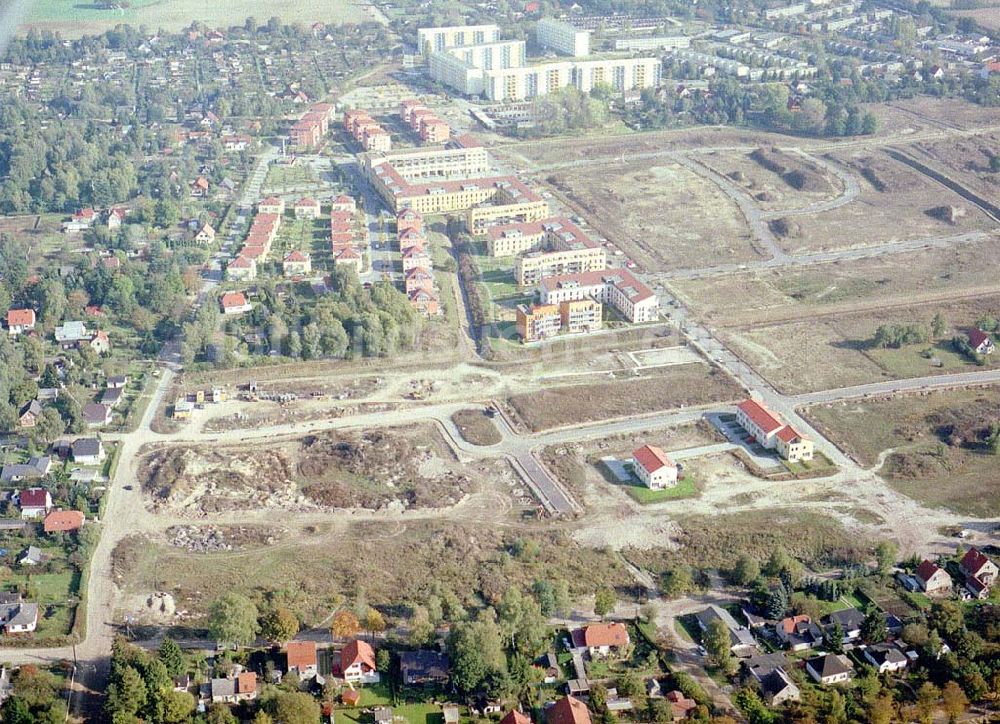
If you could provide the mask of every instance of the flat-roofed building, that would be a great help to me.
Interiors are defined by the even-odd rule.
[[[606,85],[616,92],[649,88],[658,86],[661,80],[661,60],[656,57],[646,58],[619,58],[557,61],[515,68],[484,71],[484,94],[488,99],[498,101],[516,101],[549,94],[571,85],[585,93],[600,85]]]
[[[497,24],[482,24],[480,25],[452,26],[417,28],[417,48],[419,53],[426,56],[435,51],[440,51],[450,48],[497,42],[500,38],[500,31]]]
[[[536,42],[541,48],[553,50],[558,53],[573,57],[584,57],[590,55],[590,31],[576,28],[571,23],[552,18],[543,18],[536,24]]]

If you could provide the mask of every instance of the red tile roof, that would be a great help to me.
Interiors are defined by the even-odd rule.
[[[783,427],[783,423],[761,404],[754,400],[750,399],[739,404],[738,408],[744,412],[748,418],[768,434]]]
[[[973,547],[966,553],[961,562],[961,567],[966,571],[973,575],[978,575],[982,568],[991,562],[989,558],[975,547]]]
[[[284,259],[285,262],[304,262],[308,260],[308,257],[299,250],[292,250]]]
[[[778,431],[777,436],[784,442],[790,444],[803,437],[790,425],[786,425]]]
[[[34,309],[10,309],[7,314],[7,318],[8,326],[34,326],[36,318]]]
[[[621,647],[627,646],[629,642],[629,636],[626,627],[620,623],[613,622],[590,625],[582,628],[582,636],[583,644],[588,647],[600,647],[604,646]]]
[[[237,675],[237,693],[242,694],[248,694],[255,693],[257,688],[256,683],[256,672],[243,672]]]
[[[990,336],[978,328],[974,328],[969,330],[967,334],[970,344],[974,350],[985,342],[990,341]]]
[[[644,284],[634,277],[632,273],[624,269],[614,269],[583,272],[572,274],[544,277],[540,280],[540,286],[547,291],[553,291],[567,285],[578,286],[585,286],[612,285],[628,297],[633,304],[643,301],[653,296],[653,292]]]
[[[586,705],[581,701],[573,697],[569,696],[558,701],[551,707],[547,711],[546,716],[548,724],[591,724],[591,719],[589,711]]]
[[[499,724],[531,724],[531,719],[526,715],[516,710],[513,709],[501,719]]]
[[[222,297],[221,302],[223,309],[227,309],[246,305],[246,300],[245,295],[241,292],[227,292]]]
[[[781,629],[787,634],[794,633],[799,623],[809,623],[811,618],[807,615],[801,614],[803,615],[798,615],[784,618],[780,623]]]
[[[68,511],[52,511],[45,517],[43,525],[45,533],[71,531],[80,529],[83,525],[85,521],[85,515],[80,511],[70,510]]]
[[[925,560],[916,568],[915,572],[916,576],[922,581],[927,582],[941,569],[938,565],[929,560]]]
[[[289,669],[294,668],[303,669],[317,665],[317,650],[316,643],[312,641],[293,641],[288,643],[286,648],[287,658],[287,662]]]
[[[43,488],[31,488],[20,491],[19,496],[19,505],[22,509],[26,507],[45,507],[49,505],[51,500],[48,494],[48,491]]]
[[[344,672],[352,665],[359,663],[371,670],[376,669],[375,655],[374,651],[368,643],[360,640],[352,640],[341,650],[341,671]]]
[[[249,269],[252,265],[251,259],[241,254],[242,255],[237,256],[233,261],[229,263],[228,268],[245,269],[243,268]]]
[[[648,445],[644,445],[633,452],[633,456],[637,463],[643,467],[647,472],[652,473],[664,467],[674,467],[674,462],[665,454],[663,450],[657,447]]]

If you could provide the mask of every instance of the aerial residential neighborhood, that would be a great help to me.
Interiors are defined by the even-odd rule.
[[[0,313],[0,721],[533,724],[994,721],[1000,714],[1000,474],[1000,293],[995,272],[1000,253],[1000,26],[995,9],[974,3],[851,0],[486,2],[224,3],[16,3],[0,17]]]

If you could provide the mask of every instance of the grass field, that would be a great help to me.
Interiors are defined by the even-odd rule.
[[[904,494],[924,504],[948,508],[961,514],[991,517],[1000,513],[1000,475],[996,474],[996,456],[989,454],[972,441],[968,445],[947,444],[949,425],[961,427],[987,425],[1000,399],[1000,387],[939,392],[920,396],[913,395],[812,407],[807,414],[834,441],[865,466],[874,466],[883,451],[894,450],[887,457],[882,472],[888,483]]]
[[[31,4],[20,28],[22,32],[32,27],[59,31],[67,36],[76,37],[90,33],[99,33],[118,24],[146,25],[150,29],[178,30],[189,26],[194,19],[214,27],[226,27],[243,24],[246,18],[252,16],[261,24],[276,15],[285,23],[321,21],[327,23],[361,22],[369,17],[364,7],[353,0],[349,0],[321,5],[306,3],[286,3],[276,4],[267,0],[244,0],[205,4],[196,0],[131,0],[131,7],[124,9],[101,9],[93,2],[74,0],[37,0]]]
[[[522,424],[534,432],[573,423],[579,423],[733,400],[740,398],[741,391],[728,377],[718,374],[701,364],[677,365],[643,378],[564,386],[511,396],[507,401],[509,407]]]
[[[659,503],[698,496],[699,489],[697,484],[692,476],[687,476],[674,486],[659,490],[653,490],[638,482],[617,484],[624,489],[627,494],[637,502],[644,505]]]
[[[280,191],[287,187],[297,187],[317,183],[317,178],[312,166],[301,164],[290,166],[273,164],[269,166],[262,190],[265,191],[274,189]]]

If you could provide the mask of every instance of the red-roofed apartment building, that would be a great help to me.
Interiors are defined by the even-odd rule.
[[[7,318],[8,332],[9,336],[16,336],[24,332],[33,330],[36,323],[36,316],[33,309],[10,309],[7,314]]]
[[[578,648],[586,648],[591,656],[606,656],[613,652],[620,653],[629,646],[630,639],[627,629],[623,624],[615,622],[590,625],[573,631],[572,635],[574,646]]]
[[[375,652],[369,644],[360,640],[352,640],[341,651],[341,676],[349,683],[377,683],[380,678],[376,668]]]
[[[644,485],[651,489],[662,489],[676,485],[678,480],[678,467],[662,449],[649,445],[645,445],[633,451],[633,465],[636,475]]]
[[[783,423],[778,417],[760,403],[749,398],[737,406],[737,421],[756,442],[766,449],[774,449],[784,458],[792,462],[813,459],[813,442],[802,436],[792,427]]]

